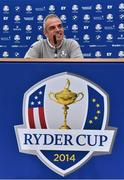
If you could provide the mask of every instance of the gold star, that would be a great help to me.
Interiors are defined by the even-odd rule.
[[[88,121],[90,122],[88,123],[93,124],[93,121],[91,120]]]
[[[96,99],[94,98],[93,97],[92,102],[96,102]]]
[[[96,116],[93,118],[96,120],[99,118]]]
[[[99,114],[102,112],[99,110],[98,109],[96,113]]]
[[[100,108],[100,104],[96,104],[97,109],[99,106]]]

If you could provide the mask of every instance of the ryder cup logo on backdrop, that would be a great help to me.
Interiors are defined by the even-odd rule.
[[[105,154],[111,153],[112,147],[114,140],[116,129],[107,126],[108,120],[109,102],[108,96],[105,91],[95,84],[89,80],[77,75],[65,72],[63,73],[57,74],[41,81],[32,87],[24,94],[23,105],[23,125],[19,125],[15,127],[16,135],[18,143],[19,151],[24,153],[36,155],[41,161],[51,169],[57,173],[63,176],[67,175],[79,168],[89,160],[93,156],[100,154]]]

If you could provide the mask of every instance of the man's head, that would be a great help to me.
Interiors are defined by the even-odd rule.
[[[57,42],[58,46],[60,45],[63,39],[64,33],[64,31],[61,20],[60,21],[59,17],[54,14],[51,14],[47,16],[44,20],[43,26],[44,30],[44,35],[48,38],[50,43],[54,46],[54,41],[53,37],[55,34]]]

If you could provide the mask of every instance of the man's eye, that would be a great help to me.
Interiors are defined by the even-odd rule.
[[[62,24],[58,25],[58,28],[61,29],[62,28]]]
[[[62,28],[62,24],[60,24],[56,26],[51,26],[47,29],[50,31],[52,31],[56,29],[56,28],[61,29]]]
[[[52,26],[50,27],[49,28],[50,31],[55,29],[55,26]]]

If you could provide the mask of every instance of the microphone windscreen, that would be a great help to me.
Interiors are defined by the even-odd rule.
[[[54,46],[55,45],[57,45],[57,42],[56,35],[53,35]]]

